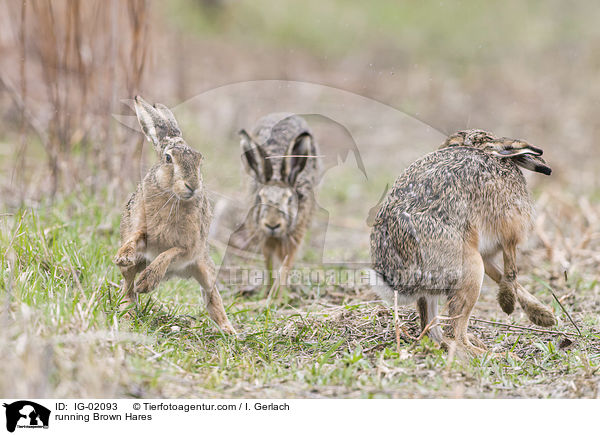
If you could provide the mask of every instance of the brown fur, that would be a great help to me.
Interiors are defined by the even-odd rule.
[[[414,163],[399,177],[377,213],[371,235],[371,254],[374,268],[381,280],[376,287],[381,296],[391,301],[395,290],[403,301],[417,300],[422,328],[429,323],[437,310],[437,297],[443,295],[448,298],[451,333],[458,346],[475,353],[483,351],[481,344],[466,334],[470,314],[478,298],[484,274],[488,272],[499,284],[498,300],[505,313],[512,313],[517,299],[533,322],[547,325],[554,320],[552,313],[523,289],[517,282],[516,248],[526,237],[533,220],[533,207],[519,166],[547,174],[551,170],[539,156],[542,151],[523,141],[496,137],[480,130],[470,130],[451,135],[438,151],[429,154]],[[491,261],[500,250],[503,254],[504,272],[494,269]],[[437,341],[442,341],[439,326],[430,329],[430,336]]]
[[[280,282],[286,285],[286,271],[293,266],[297,254],[306,232],[310,226],[316,206],[315,191],[320,175],[320,167],[316,157],[319,153],[319,149],[306,122],[299,115],[276,113],[261,118],[249,134],[243,130],[240,132],[242,159],[247,172],[251,176],[250,189],[250,210],[244,225],[230,238],[230,245],[239,249],[245,249],[249,246],[256,246],[262,252],[269,275],[271,285],[276,261],[283,264]]]
[[[546,307],[530,294],[517,282],[516,285],[516,296],[519,303],[529,318],[534,324],[546,327],[552,327],[556,322],[554,316],[551,310]],[[502,278],[502,272],[493,261],[484,259],[485,273],[493,280],[497,283],[500,283]]]
[[[193,277],[200,283],[209,315],[225,332],[231,333],[235,332],[226,315],[220,295],[215,285],[215,267],[209,255],[207,237],[212,215],[212,210],[205,192],[200,171],[202,155],[188,146],[182,138],[174,117],[166,107],[161,105],[151,106],[139,97],[135,97],[136,112],[142,128],[160,155],[161,161],[152,167],[126,205],[121,222],[121,246],[114,260],[120,268],[124,278],[123,289],[125,302],[137,302],[137,294],[153,291],[162,280],[175,276],[184,278]],[[140,277],[135,281],[136,274],[141,272]]]

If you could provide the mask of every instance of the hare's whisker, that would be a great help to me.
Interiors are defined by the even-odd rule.
[[[171,200],[175,195],[174,192],[165,202],[161,208],[159,209],[157,213],[161,211]]]
[[[145,195],[144,193],[144,199],[148,200],[162,195],[166,195],[169,194],[169,191],[165,190],[161,191],[158,191],[158,192],[151,195]]]
[[[173,208],[176,204],[178,202],[177,198],[172,204],[170,209],[169,214],[166,221],[167,221],[167,224],[170,220],[170,217],[173,210]]]

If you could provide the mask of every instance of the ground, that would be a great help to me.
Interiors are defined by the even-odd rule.
[[[507,318],[495,302],[495,286],[487,282],[469,327],[493,352],[476,359],[453,358],[425,338],[416,342],[418,318],[412,307],[400,307],[401,341],[396,342],[392,310],[376,300],[376,296],[365,286],[299,287],[284,292],[281,299],[268,308],[260,294],[243,296],[224,291],[228,315],[240,334],[234,337],[222,335],[204,312],[197,283],[178,280],[163,283],[155,293],[142,296],[139,312],[127,320],[118,309],[120,274],[110,260],[117,242],[118,212],[104,210],[97,202],[71,197],[51,209],[19,212],[14,216],[4,216],[0,251],[11,267],[2,273],[3,283],[8,290],[4,299],[2,344],[4,377],[0,382],[1,395],[65,397],[311,397],[405,397],[598,397],[600,358],[597,283],[581,282],[569,277],[558,294],[581,332],[581,336],[548,291],[546,281],[528,287],[553,308],[559,320],[558,326],[545,332],[531,325],[520,311]],[[15,389],[14,379],[28,379]]]

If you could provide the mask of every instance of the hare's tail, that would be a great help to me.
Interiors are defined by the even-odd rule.
[[[545,327],[550,327],[556,324],[555,318],[551,310],[545,306],[536,298],[528,292],[518,283],[516,288],[517,294],[517,300],[528,317],[534,324]]]

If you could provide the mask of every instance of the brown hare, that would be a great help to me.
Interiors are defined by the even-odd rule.
[[[207,237],[212,217],[212,210],[202,181],[201,168],[203,157],[201,153],[191,148],[182,138],[182,134],[172,112],[162,104],[151,105],[136,95],[135,108],[140,126],[160,157],[160,161],[151,168],[125,206],[121,222],[121,245],[114,260],[124,276],[123,290],[125,302],[137,302],[137,294],[153,291],[162,280],[175,276],[185,278],[193,277],[200,283],[209,315],[225,333],[236,333],[226,315],[220,294],[215,285],[215,267],[208,250]],[[141,272],[136,282],[135,275]]]
[[[519,167],[549,175],[551,170],[540,156],[543,151],[523,141],[496,137],[482,130],[467,130],[451,135],[440,148],[411,164],[397,180],[377,213],[371,235],[371,258],[377,277],[376,290],[386,301],[393,301],[396,290],[401,303],[416,301],[423,329],[437,317],[437,297],[444,295],[448,300],[452,335],[457,345],[472,353],[484,352],[484,345],[474,338],[474,345],[467,334],[469,317],[479,295],[485,272],[499,284],[498,300],[503,310],[510,315],[517,299],[533,323],[551,327],[555,322],[553,314],[518,284],[516,250],[518,244],[524,240],[532,224],[533,208],[524,177]],[[445,343],[440,325],[429,328],[429,336],[438,343]],[[494,264],[493,259],[499,251],[503,253],[504,271]]]
[[[295,114],[281,113],[272,113],[260,119],[250,133],[243,130],[239,131],[243,165],[251,177],[249,202],[250,210],[244,224],[230,239],[230,245],[239,248],[248,249],[250,243],[259,249],[264,256],[270,284],[276,261],[283,265],[280,282],[286,285],[286,271],[292,266],[305,234],[311,223],[316,207],[315,192],[320,176],[320,166],[318,159],[319,148],[305,120]]]

